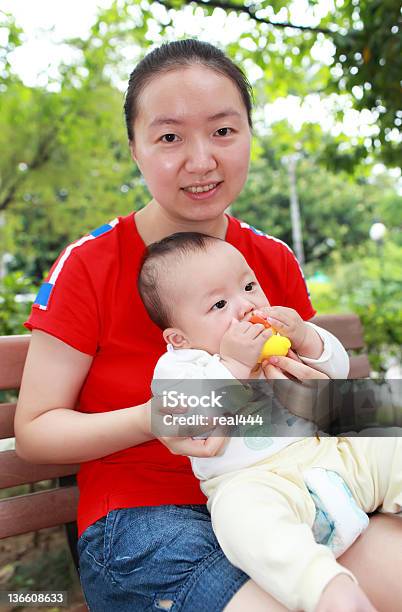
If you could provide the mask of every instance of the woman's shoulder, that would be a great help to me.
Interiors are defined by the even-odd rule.
[[[234,217],[229,217],[229,223],[227,235],[227,241],[231,243],[246,255],[250,255],[260,253],[266,256],[268,255],[281,260],[294,257],[293,251],[284,241],[245,222]]]
[[[132,265],[140,261],[145,247],[135,229],[133,214],[123,217],[117,217],[95,228],[63,249],[52,267],[50,274],[56,280],[60,275],[78,268],[88,271],[91,276],[95,269],[99,276],[103,271],[106,276],[111,268],[117,268],[127,261]]]
[[[72,243],[65,249],[61,256],[65,258],[72,254],[76,255],[84,262],[90,263],[92,260],[99,264],[99,257],[102,259],[118,258],[125,254],[125,251],[135,252],[142,251],[144,247],[135,229],[133,214],[117,217],[112,220],[101,225],[96,228]]]
[[[133,269],[140,260],[135,248],[135,232],[129,224],[131,218],[119,217],[102,225],[66,247],[52,267],[47,277],[40,287],[32,308],[32,312],[26,325],[30,329],[37,328],[56,336],[79,350],[93,355],[99,342],[99,334],[107,313],[116,310],[117,305],[127,303],[127,297],[133,293]]]
[[[141,244],[135,249],[136,239],[135,231],[130,228],[130,217],[117,217],[111,221],[100,226],[67,246],[60,254],[54,263],[41,287],[34,303],[34,307],[38,307],[42,310],[47,310],[52,297],[57,293],[64,296],[69,294],[73,289],[83,294],[93,289],[96,293],[103,290],[112,277],[121,276],[121,267],[128,266],[132,269],[136,261],[140,262],[141,252]],[[131,222],[134,226],[133,220],[131,214]]]

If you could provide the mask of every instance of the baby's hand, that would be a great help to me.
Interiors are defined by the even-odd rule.
[[[236,378],[248,378],[252,369],[257,363],[262,347],[271,334],[271,330],[266,330],[262,324],[253,324],[247,321],[243,321],[239,322],[235,319],[233,319],[230,326],[223,336],[220,345],[220,353],[222,361],[228,368]]]
[[[322,353],[323,347],[321,339],[317,332],[302,319],[298,313],[294,309],[281,306],[268,306],[254,312],[261,314],[273,327],[277,331],[282,335],[288,337],[291,341],[293,350],[297,351],[301,356],[312,358],[318,358]]]
[[[315,612],[378,612],[375,607],[371,604],[369,600],[361,588],[346,574],[339,574],[330,581],[324,590],[320,598]]]

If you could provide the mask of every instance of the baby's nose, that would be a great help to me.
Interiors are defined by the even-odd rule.
[[[239,310],[239,319],[242,320],[253,311],[254,307],[254,304],[247,300],[242,300]]]

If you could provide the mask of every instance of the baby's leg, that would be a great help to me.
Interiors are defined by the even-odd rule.
[[[290,609],[314,610],[324,588],[333,577],[341,573],[350,573],[339,565],[328,548],[315,542],[311,528],[315,515],[315,507],[307,491],[275,473],[246,470],[241,474],[226,482],[213,496],[211,503],[212,524],[219,543],[229,560],[248,574],[258,585]]]
[[[378,508],[384,512],[397,513],[402,511],[402,428],[388,428],[386,437],[362,437],[363,432],[358,436],[345,439],[339,446],[350,448],[355,467],[354,475],[355,485],[355,492],[365,512],[372,512]],[[367,430],[367,433],[380,433],[385,430]]]

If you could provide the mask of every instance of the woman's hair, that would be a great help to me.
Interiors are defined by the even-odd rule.
[[[193,39],[187,39],[164,44],[150,52],[139,62],[130,75],[124,106],[126,124],[129,141],[134,139],[133,125],[138,114],[138,100],[145,86],[154,78],[162,73],[196,64],[201,64],[229,78],[238,89],[246,109],[250,128],[252,124],[251,112],[252,108],[252,88],[247,78],[241,69],[219,49],[211,44]]]
[[[172,301],[172,295],[166,295],[172,287],[167,279],[172,272],[172,268],[176,266],[191,253],[205,252],[213,243],[222,242],[221,239],[204,234],[193,232],[182,232],[173,234],[148,246],[141,264],[138,277],[138,290],[151,320],[163,330],[173,325],[174,305]],[[196,279],[189,279],[193,283]]]

